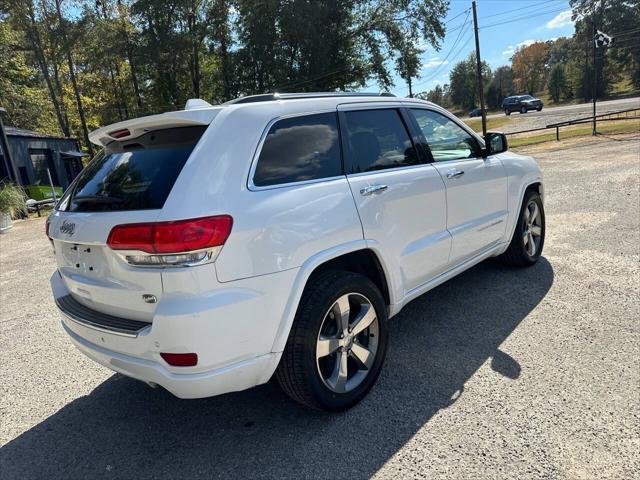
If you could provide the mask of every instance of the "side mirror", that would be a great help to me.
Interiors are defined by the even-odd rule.
[[[508,143],[507,138],[505,134],[500,132],[488,132],[485,137],[485,154],[490,155],[501,153],[508,150]]]

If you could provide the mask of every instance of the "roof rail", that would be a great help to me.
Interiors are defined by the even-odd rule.
[[[333,97],[370,97],[374,96],[391,97],[396,97],[392,93],[388,92],[373,93],[361,92],[319,92],[297,93],[279,93],[276,92],[272,93],[263,94],[240,97],[226,102],[222,105],[226,105],[261,102],[278,100],[301,99],[320,98]]]

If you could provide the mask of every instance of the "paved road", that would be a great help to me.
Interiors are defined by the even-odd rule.
[[[540,117],[558,115],[572,115],[576,117],[591,116],[593,111],[592,103],[584,103],[573,105],[566,105],[555,107],[545,107],[541,112],[531,111],[525,115],[533,117],[540,116]],[[597,102],[597,114],[605,113],[613,111],[622,110],[633,108],[640,108],[640,97],[629,98]],[[499,113],[488,115],[487,118],[498,118],[504,116],[504,113]],[[519,116],[519,113],[512,113],[512,116]]]
[[[41,478],[116,478],[367,479],[427,478],[434,479],[638,479],[640,442],[640,332],[639,216],[640,140],[592,142],[587,138],[578,147],[537,154],[547,179],[547,242],[543,259],[532,268],[519,271],[488,261],[411,303],[391,324],[388,361],[372,394],[350,411],[336,416],[312,412],[292,402],[272,384],[211,399],[185,401],[108,371],[81,356],[64,336],[51,300],[47,277],[55,267],[41,220],[22,222],[0,240],[0,476],[3,480]]]

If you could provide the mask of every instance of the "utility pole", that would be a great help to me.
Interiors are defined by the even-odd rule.
[[[591,38],[593,53],[593,96],[593,111],[592,132],[592,136],[597,135],[596,126],[596,109],[597,87],[597,76],[596,53],[596,33],[595,18],[592,22],[592,40]]]
[[[475,0],[473,0],[472,3],[475,38],[476,61],[477,65],[477,74],[479,94],[480,101],[480,105],[482,120],[482,124],[483,136],[486,136],[487,131],[486,124],[486,116],[484,98],[482,73],[479,42],[477,17],[476,8],[476,4]]]

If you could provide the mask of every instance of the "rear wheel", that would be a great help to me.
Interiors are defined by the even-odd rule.
[[[350,408],[362,399],[373,386],[381,370],[387,348],[386,307],[383,298],[377,287],[367,277],[349,272],[328,272],[311,280],[303,295],[282,357],[276,372],[276,379],[285,392],[296,401],[312,408],[331,411],[338,411]]]
[[[520,110],[521,115],[522,114],[526,114],[527,112],[527,110],[526,106],[522,106]]]
[[[539,193],[533,190],[528,190],[525,194],[521,210],[514,233],[512,240],[506,252],[499,257],[505,263],[515,266],[530,266],[537,262],[541,255],[544,244],[545,234],[545,216],[544,209]]]
[[[505,108],[504,113],[505,111],[505,115],[509,116],[511,113],[511,111],[507,108]]]

